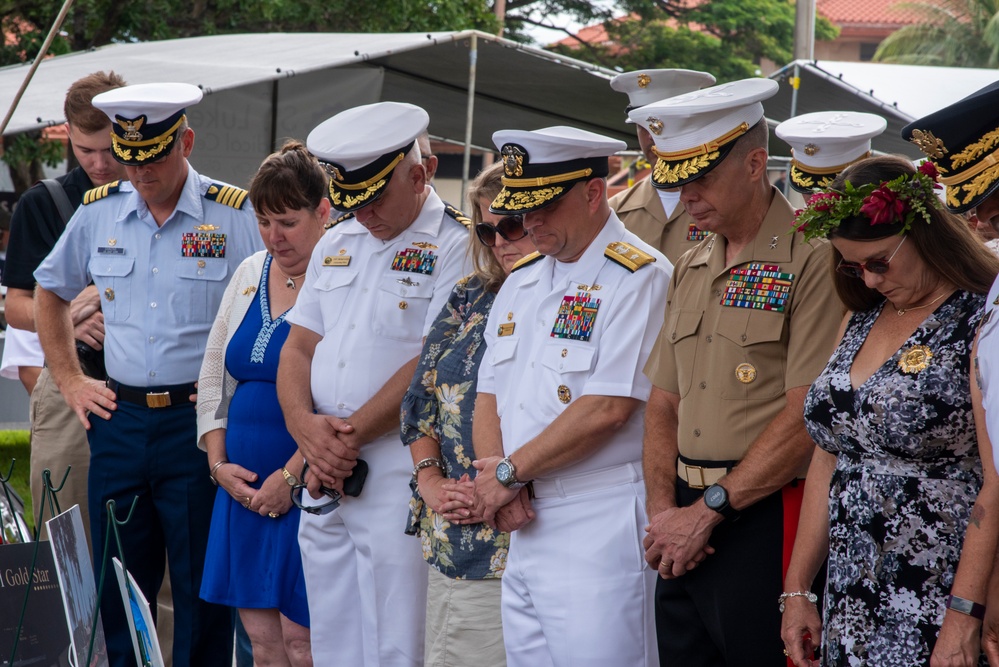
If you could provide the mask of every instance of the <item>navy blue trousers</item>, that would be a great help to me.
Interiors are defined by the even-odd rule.
[[[129,523],[119,528],[126,565],[154,610],[165,567],[164,554],[168,555],[174,606],[173,666],[192,667],[232,665],[232,612],[226,607],[201,601],[199,597],[212,509],[216,490],[209,480],[206,454],[197,448],[196,416],[194,403],[152,409],[121,401],[109,421],[91,416],[89,494],[95,568],[99,577],[107,528],[107,500],[115,499],[117,517],[123,520],[137,497],[136,508]],[[102,597],[101,610],[111,667],[134,667],[134,651],[113,566],[108,566]],[[111,557],[119,554],[113,536],[109,548]]]

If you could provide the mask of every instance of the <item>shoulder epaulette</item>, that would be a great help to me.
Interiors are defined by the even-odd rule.
[[[657,261],[655,257],[626,242],[618,241],[608,244],[603,255],[612,261],[619,264],[633,273],[643,266]]]
[[[121,180],[117,180],[89,190],[84,194],[82,204],[87,205],[106,197],[111,194],[117,193],[120,189]]]
[[[545,257],[539,252],[535,251],[519,259],[512,267],[511,272],[516,271],[524,267],[528,266]]]
[[[342,215],[333,220],[328,221],[324,226],[324,230],[328,230],[337,225],[343,222],[354,218],[354,212],[350,212]]]
[[[445,202],[445,211],[447,215],[467,228],[471,228],[473,222],[459,210],[451,205]]]
[[[241,210],[248,194],[248,191],[238,187],[216,183],[212,183],[204,195],[206,199]]]

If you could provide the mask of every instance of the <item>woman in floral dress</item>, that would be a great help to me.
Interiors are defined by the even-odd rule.
[[[480,174],[468,191],[474,228],[469,240],[474,273],[459,281],[426,339],[414,378],[402,404],[402,441],[409,445],[415,466],[409,531],[421,538],[424,556],[431,568],[428,582],[425,665],[505,666],[505,656],[500,616],[500,582],[509,546],[509,534],[496,531],[473,514],[472,417],[475,402],[478,371],[485,349],[482,333],[497,291],[518,260],[534,250],[520,216],[501,217],[488,212],[488,205],[501,189],[502,163],[497,163]]]
[[[838,348],[809,391],[805,404],[806,427],[817,444],[808,475],[797,537],[780,604],[784,612],[782,634],[787,652],[797,666],[814,665],[813,652],[821,636],[821,665],[985,665],[980,644],[982,605],[999,531],[996,473],[988,449],[979,450],[973,411],[969,360],[984,301],[999,264],[958,218],[940,210],[932,164],[915,171],[907,160],[892,155],[864,160],[841,173],[830,189],[812,196],[796,222],[807,238],[826,237],[833,244],[837,291],[848,308]],[[810,588],[819,567],[828,555],[828,575],[821,621]]]

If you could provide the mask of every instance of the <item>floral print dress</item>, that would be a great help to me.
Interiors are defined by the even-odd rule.
[[[439,442],[448,477],[457,480],[466,474],[473,480],[477,472],[472,465],[472,415],[475,403],[478,372],[486,347],[483,333],[496,293],[486,291],[475,277],[470,277],[458,282],[426,339],[414,378],[402,402],[401,433],[403,443],[407,445],[426,435]],[[427,507],[413,483],[413,495],[410,502],[410,517],[407,533],[419,535],[426,561],[447,577],[465,579],[498,578],[502,576],[509,547],[509,534],[496,531],[486,524],[453,525]]]
[[[811,387],[805,402],[805,420],[810,435],[821,448],[838,456],[829,494],[829,556],[822,639],[822,665],[877,666],[927,665],[942,623],[971,511],[983,480],[970,398],[969,356],[984,304],[984,296],[957,291],[921,324],[905,344],[858,389],[852,387],[849,368],[884,306],[852,315],[843,339],[826,367]]]

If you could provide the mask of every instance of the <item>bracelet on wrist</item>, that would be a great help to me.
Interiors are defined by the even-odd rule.
[[[802,597],[807,599],[811,604],[817,604],[818,598],[816,594],[810,591],[797,591],[793,592],[784,592],[779,596],[778,601],[779,609],[780,613],[784,613],[785,609],[785,603],[787,599],[795,597]]]
[[[224,458],[213,465],[210,470],[209,476],[212,483],[216,486],[218,486],[218,482],[215,476],[218,469],[223,465],[224,465],[230,462]]]
[[[947,608],[956,612],[967,615],[980,620],[984,620],[986,610],[985,606],[970,600],[951,595],[947,599]]]
[[[430,467],[438,467],[446,477],[447,471],[445,464],[440,458],[432,457],[427,457],[416,463],[413,469],[412,476],[415,483],[419,472],[424,469]]]

